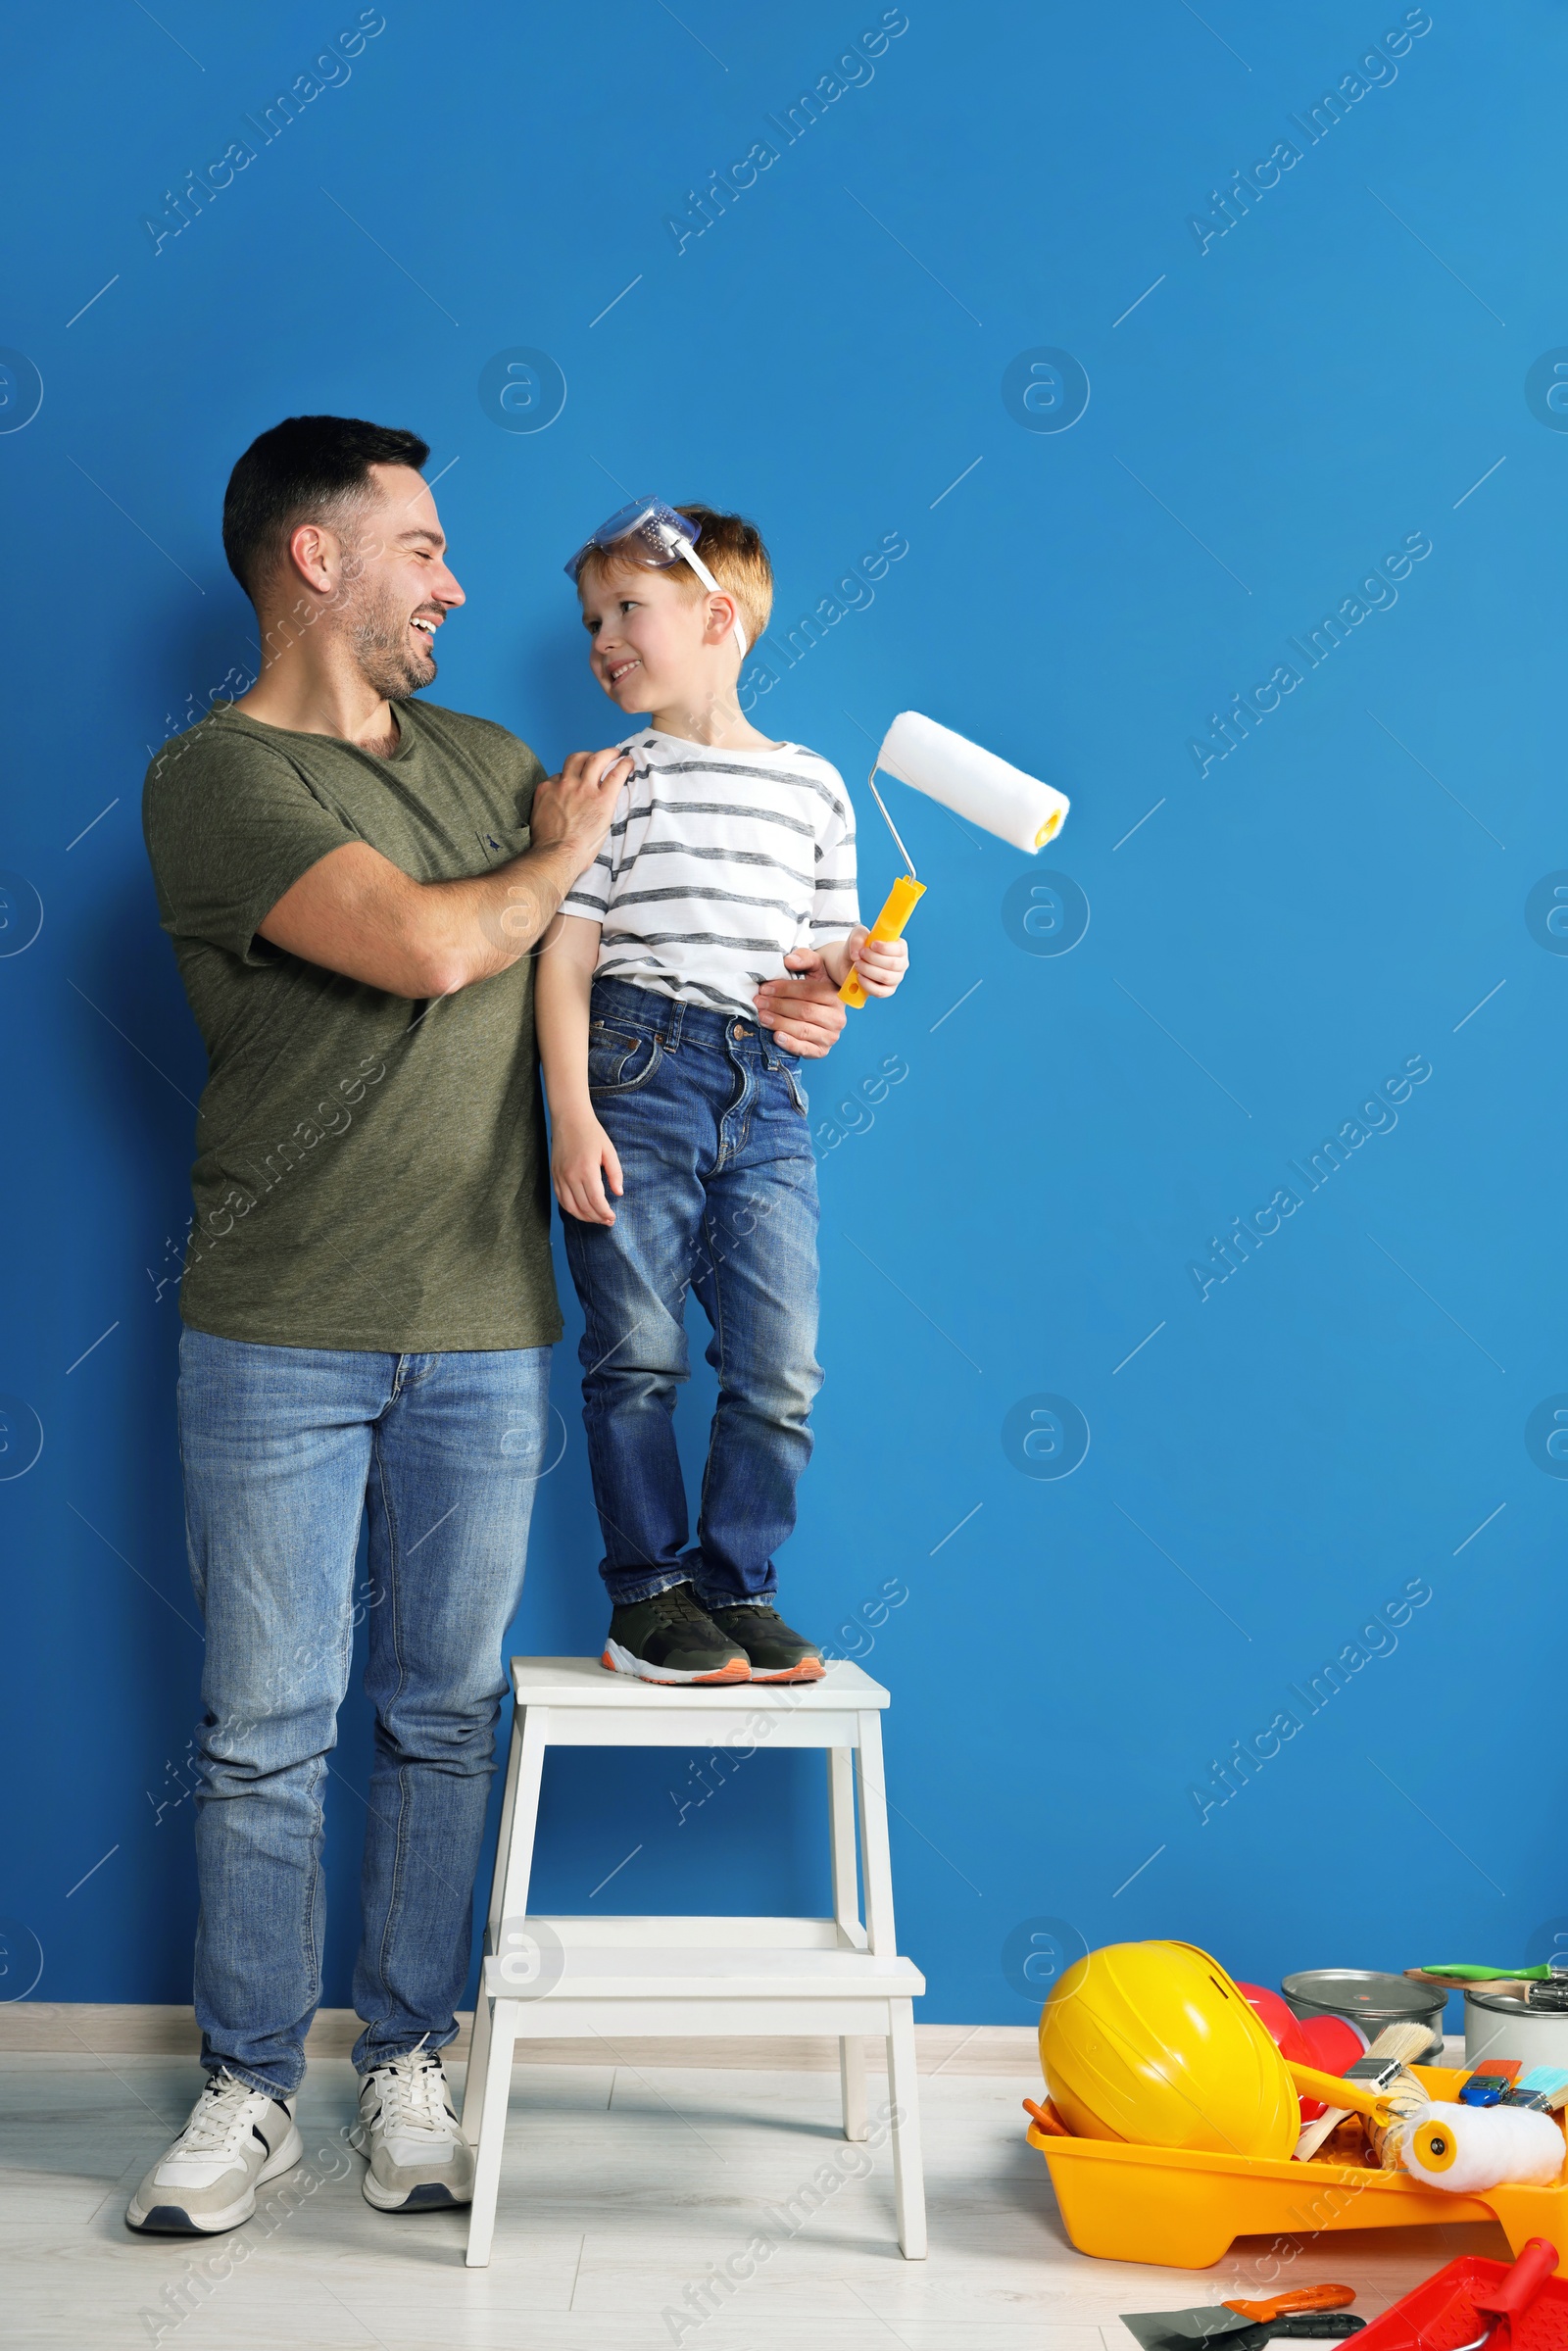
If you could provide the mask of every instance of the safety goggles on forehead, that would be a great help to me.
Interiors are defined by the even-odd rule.
[[[614,553],[618,559],[651,568],[664,569],[684,560],[710,593],[725,593],[695,550],[700,528],[688,517],[657,498],[645,497],[626,504],[601,524],[563,568],[575,584],[585,560],[593,552]],[[733,632],[743,659],[748,651],[748,642],[738,613],[733,623]]]

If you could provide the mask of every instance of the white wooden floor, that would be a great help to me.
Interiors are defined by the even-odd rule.
[[[1134,2351],[1118,2312],[1192,2306],[1269,2289],[1269,2244],[1246,2239],[1211,2273],[1102,2265],[1075,2254],[1063,2239],[1042,2159],[1024,2142],[1020,2096],[1040,2093],[1038,2079],[965,2076],[952,2060],[921,2082],[931,2245],[927,2262],[904,2263],[893,2241],[891,2160],[885,2146],[704,2321],[684,2299],[836,2155],[853,2156],[836,2126],[837,2074],[633,2065],[518,2065],[492,2268],[465,2270],[466,2213],[377,2216],[361,2197],[362,2166],[340,2137],[354,2114],[354,2076],[343,2058],[313,2062],[299,2110],[307,2164],[266,2192],[256,2220],[229,2237],[200,2241],[135,2238],[122,2225],[125,2199],[202,2086],[191,2058],[0,2053],[0,2340],[20,2351],[45,2345],[108,2351],[159,2341],[184,2351]],[[1368,2319],[1443,2262],[1465,2250],[1507,2257],[1499,2231],[1457,2229],[1356,2232],[1303,2247],[1286,2281],[1354,2283]]]

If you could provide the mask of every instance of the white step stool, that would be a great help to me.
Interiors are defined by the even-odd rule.
[[[867,2135],[863,2035],[885,2037],[899,2242],[907,2259],[927,2253],[911,2000],[926,1990],[923,1976],[896,1952],[880,1724],[890,1693],[851,1662],[833,1661],[819,1682],[796,1685],[657,1686],[605,1670],[596,1659],[520,1657],[511,1660],[514,1717],[462,2122],[477,2157],[466,2264],[485,2267],[490,2256],[514,2044],[525,2017],[530,2039],[606,2035],[835,2034],[840,2040],[844,2134],[853,2141]],[[527,1906],[544,1754],[550,1744],[731,1750],[739,1760],[753,1748],[826,1748],[833,1918],[528,1917]],[[856,1864],[857,1765],[860,1868],[866,1896],[862,1926]]]

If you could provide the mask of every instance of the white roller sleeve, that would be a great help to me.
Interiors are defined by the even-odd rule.
[[[895,717],[883,741],[876,764],[906,784],[1022,851],[1034,853],[1060,831],[1071,804],[1065,796],[917,711],[905,711]]]
[[[1454,2102],[1431,2101],[1412,2115],[1398,2149],[1405,2169],[1424,2184],[1456,2194],[1485,2193],[1501,2184],[1551,2185],[1559,2180],[1564,2162],[1564,2132],[1553,2116],[1529,2109],[1505,2107],[1477,2108]],[[1452,2152],[1445,2168],[1433,2169],[1424,2161],[1418,2140],[1422,2124],[1429,2122],[1442,2126]]]

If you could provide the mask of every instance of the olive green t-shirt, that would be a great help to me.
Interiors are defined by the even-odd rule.
[[[340,976],[270,946],[257,928],[287,890],[325,854],[364,841],[420,882],[470,876],[508,861],[528,846],[531,797],[544,771],[533,752],[498,724],[416,702],[399,704],[400,745],[383,759],[340,739],[270,727],[223,705],[154,757],[145,781],[144,827],[161,911],[210,1060],[196,1125],[194,1218],[182,1289],[183,1320],[216,1337],[294,1347],[407,1352],[535,1347],[555,1342],[562,1330],[550,1255],[548,1167],[533,1029],[531,956],[448,998],[416,1002]]]

